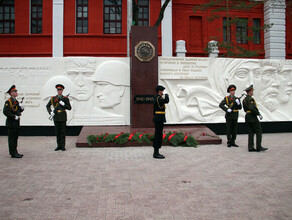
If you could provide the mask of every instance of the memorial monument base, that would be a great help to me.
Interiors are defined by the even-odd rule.
[[[91,146],[88,145],[87,140],[87,135],[95,135],[107,133],[112,134],[118,134],[122,132],[126,133],[143,132],[155,133],[155,128],[133,128],[130,126],[84,126],[81,131],[79,135],[76,143],[76,147],[119,147],[142,146],[152,146],[152,143],[148,144],[144,143],[142,144],[135,142],[128,142],[122,145],[114,143],[106,143],[102,142],[98,143],[95,143]],[[214,133],[214,132],[204,125],[165,125],[164,129],[164,133],[173,132],[173,131],[185,133],[193,135],[199,145],[214,144],[222,144],[222,139]]]

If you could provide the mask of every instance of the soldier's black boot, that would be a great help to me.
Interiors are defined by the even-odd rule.
[[[261,148],[257,148],[258,153],[260,151],[264,151],[268,150],[268,148],[260,147]]]
[[[62,152],[63,151],[66,151],[66,148],[65,147],[61,147]]]
[[[62,149],[62,148],[58,146],[55,150],[56,151],[58,151]]]
[[[160,154],[159,153],[159,148],[154,148],[153,158],[159,159],[163,159],[166,157]]]
[[[230,147],[233,145],[231,143],[227,143],[227,147],[231,148]]]
[[[23,158],[21,156],[17,154],[13,154],[12,156],[11,154],[11,158]]]
[[[240,147],[236,144],[234,143],[236,142],[232,142],[231,146],[236,147]]]
[[[16,154],[22,157],[23,157],[23,154],[19,154],[17,150],[16,153]]]

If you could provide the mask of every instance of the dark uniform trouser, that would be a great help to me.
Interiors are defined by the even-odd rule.
[[[55,127],[55,132],[57,140],[57,143],[58,147],[65,147],[65,143],[66,129],[66,121],[54,121]]]
[[[164,123],[162,122],[155,122],[155,134],[153,142],[153,147],[158,149],[161,148],[162,142],[163,133],[163,129]]]
[[[236,139],[237,133],[237,128],[238,126],[237,119],[226,119],[226,127],[227,139],[227,143],[230,144],[234,144]]]
[[[9,153],[11,155],[16,155],[17,151],[18,138],[19,134],[19,128],[8,128],[8,137]]]
[[[256,148],[258,151],[261,147],[262,137],[262,131],[261,126],[259,122],[249,122],[247,123],[248,131],[248,149],[253,149],[254,147],[254,134],[256,134]]]

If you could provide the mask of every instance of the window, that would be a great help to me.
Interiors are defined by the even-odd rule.
[[[88,0],[76,0],[76,33],[81,33],[85,34],[88,33]]]
[[[15,11],[14,0],[1,0],[0,3],[0,34],[11,34],[15,33]]]
[[[226,42],[230,42],[231,40],[230,41],[231,37],[231,32],[230,17],[227,22],[227,18],[224,17],[223,20],[223,41]],[[230,26],[229,27],[229,28],[226,27]]]
[[[41,34],[42,32],[42,0],[31,0],[31,33],[34,34]]]
[[[260,19],[253,19],[253,43],[256,44],[260,44]]]
[[[148,26],[149,24],[149,0],[137,0],[137,5],[139,9],[138,16],[138,25],[141,26]]]
[[[122,0],[104,0],[104,33],[107,34],[121,34],[122,32],[122,9],[121,4],[122,6]]]
[[[236,42],[240,44],[247,44],[248,30],[247,32],[248,20],[247,18],[239,18],[238,20],[237,18],[236,25]]]

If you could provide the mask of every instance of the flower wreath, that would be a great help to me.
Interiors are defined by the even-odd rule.
[[[149,144],[154,140],[154,135],[151,133],[144,132],[144,133],[141,132],[127,133],[122,132],[118,134],[111,134],[107,133],[98,135],[91,135],[87,136],[87,141],[89,146],[92,146],[93,143],[108,143],[110,142],[122,145],[128,142],[135,142]],[[163,134],[163,142],[173,146],[195,147],[198,145],[198,144],[194,137],[189,133],[190,134],[179,132],[174,131],[172,132],[168,132],[167,134]]]

